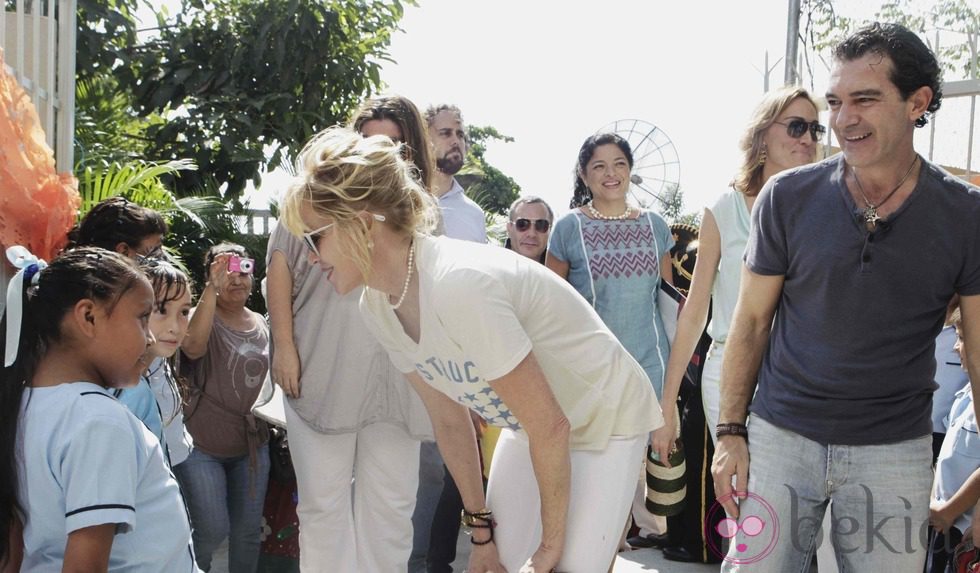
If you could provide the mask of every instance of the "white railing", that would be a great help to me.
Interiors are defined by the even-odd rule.
[[[8,8],[0,10],[0,45],[3,49],[6,66],[31,97],[39,116],[49,146],[54,150],[59,171],[72,171],[73,159],[76,32],[77,0],[16,0],[12,11]],[[0,0],[6,6],[6,0]]]
[[[974,180],[980,168],[975,157],[977,150],[974,143],[978,140],[977,123],[977,99],[980,94],[980,68],[977,63],[978,53],[980,49],[980,34],[974,33],[968,36],[964,34],[936,29],[930,48],[938,51],[941,44],[950,43],[946,35],[953,36],[955,41],[964,41],[967,47],[969,60],[972,64],[963,79],[956,78],[957,73],[950,74],[947,70],[945,75],[947,80],[943,86],[943,106],[930,123],[928,153],[930,159],[953,166],[959,176],[967,180]],[[947,144],[943,150],[943,143]]]
[[[236,217],[236,225],[239,231],[245,233],[255,235],[270,235],[273,222],[277,220],[272,215],[271,211],[267,209],[249,209],[245,215]]]

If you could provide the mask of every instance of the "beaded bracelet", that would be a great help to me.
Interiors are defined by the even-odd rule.
[[[729,435],[740,436],[744,438],[748,441],[748,433],[746,425],[741,423],[719,423],[716,427],[716,437],[718,438]]]
[[[492,511],[486,508],[480,510],[476,512],[469,512],[464,508],[461,515],[461,524],[468,528],[488,529],[490,535],[489,539],[482,541],[477,541],[471,537],[470,540],[472,545],[485,545],[494,541],[494,532],[495,522],[492,516]]]

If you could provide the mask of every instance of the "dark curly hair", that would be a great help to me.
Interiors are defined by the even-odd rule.
[[[118,243],[124,243],[133,249],[137,248],[142,240],[151,235],[166,235],[168,228],[166,222],[158,212],[133,202],[123,197],[113,197],[97,203],[69,234],[70,248],[85,246],[92,246],[114,251]]]
[[[591,136],[585,140],[579,151],[574,178],[573,197],[570,202],[570,208],[574,209],[588,203],[592,198],[592,193],[582,178],[586,170],[588,163],[592,158],[597,148],[602,145],[613,144],[620,148],[626,157],[631,170],[634,163],[633,155],[629,143],[622,137],[614,133],[600,133]]]
[[[928,117],[936,112],[941,106],[942,95],[942,72],[935,55],[915,33],[898,24],[875,22],[860,29],[841,42],[834,50],[834,58],[842,62],[851,61],[861,58],[869,53],[876,53],[889,58],[892,63],[890,79],[902,95],[903,99],[907,99],[917,90],[925,85],[932,90],[932,98],[925,113],[915,121],[915,127],[924,127],[928,122]]]

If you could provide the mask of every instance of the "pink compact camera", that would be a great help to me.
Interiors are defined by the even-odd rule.
[[[247,274],[252,274],[254,270],[254,259],[241,257],[236,255],[231,255],[228,264],[228,272],[237,272]]]

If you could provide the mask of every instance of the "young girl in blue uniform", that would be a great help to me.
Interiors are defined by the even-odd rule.
[[[62,255],[46,267],[23,248],[8,249],[8,257],[19,270],[8,287],[3,334],[6,340],[4,367],[0,376],[0,564],[13,570],[22,553],[21,571],[84,571],[195,572],[188,519],[177,486],[166,464],[159,441],[124,407],[111,396],[111,389],[133,385],[146,367],[145,352],[153,339],[146,326],[154,304],[154,292],[144,275],[124,256],[98,248],[79,248]],[[16,534],[22,523],[22,541]]]
[[[973,523],[975,507],[980,499],[980,439],[974,405],[974,397],[971,384],[967,382],[957,393],[947,418],[947,430],[937,459],[932,498],[930,505],[930,525],[934,528],[926,568],[926,573],[942,573],[953,570],[952,564],[954,550]],[[963,343],[961,314],[958,308],[951,314],[949,322],[956,328],[957,340],[954,348],[959,353],[962,366],[966,370],[967,359],[966,349]]]
[[[181,398],[174,369],[174,357],[188,331],[192,294],[190,280],[187,275],[167,260],[152,258],[139,258],[139,268],[150,281],[155,295],[154,307],[148,323],[150,331],[155,341],[148,350],[149,364],[135,387],[114,390],[113,394],[122,403],[153,432],[163,446],[165,458],[172,467],[181,463],[188,457],[192,444],[192,439],[184,424]]]

